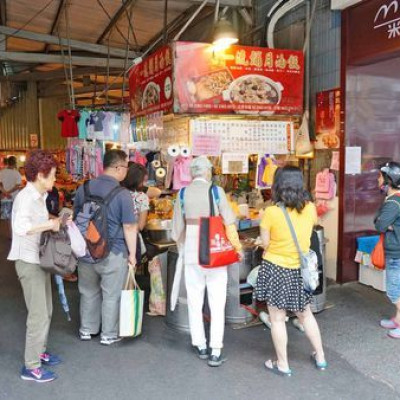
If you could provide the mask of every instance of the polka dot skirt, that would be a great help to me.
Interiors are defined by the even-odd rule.
[[[268,305],[294,312],[299,311],[304,311],[305,307],[311,302],[312,296],[304,290],[300,269],[292,269],[284,268],[264,260],[263,260],[258,274],[256,288],[255,286],[254,297],[259,301],[265,301]]]

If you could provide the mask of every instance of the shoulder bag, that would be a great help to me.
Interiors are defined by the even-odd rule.
[[[282,210],[284,214],[291,233],[293,239],[300,257],[301,269],[301,273],[303,280],[304,288],[306,292],[312,293],[316,290],[319,285],[319,281],[318,260],[316,253],[310,249],[307,253],[303,253],[300,247],[294,228],[289,215],[284,205],[279,203],[279,206]]]

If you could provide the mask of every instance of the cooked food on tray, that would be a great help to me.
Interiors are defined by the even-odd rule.
[[[157,85],[151,82],[146,87],[143,96],[143,107],[144,109],[151,106],[158,104],[160,102],[160,98],[159,91]]]
[[[322,141],[325,147],[330,148],[337,148],[339,145],[339,139],[337,135],[335,134],[324,134],[322,137]]]
[[[232,84],[230,96],[233,102],[244,103],[252,103],[275,104],[279,103],[279,94],[277,89],[267,78],[260,76],[253,76],[249,75],[238,79]]]
[[[227,70],[219,70],[193,79],[188,82],[187,85],[190,94],[198,101],[203,101],[221,95],[224,90],[226,90],[232,81],[232,78],[230,74]]]

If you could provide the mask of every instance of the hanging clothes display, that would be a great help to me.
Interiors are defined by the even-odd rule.
[[[83,109],[80,113],[80,117],[78,125],[79,135],[79,139],[81,139],[83,140],[87,138],[87,131],[89,123],[89,120],[90,116],[88,111],[84,110]]]
[[[278,167],[275,159],[270,154],[265,154],[263,157],[259,157],[258,161],[257,170],[257,188],[268,188],[272,186],[275,172]]]
[[[62,122],[61,132],[61,136],[65,138],[72,137],[78,137],[79,135],[78,126],[78,122],[80,118],[80,114],[78,110],[62,110],[57,114],[57,118]]]

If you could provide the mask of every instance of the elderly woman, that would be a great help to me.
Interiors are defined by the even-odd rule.
[[[193,348],[200,359],[207,360],[210,367],[218,367],[225,361],[222,356],[225,319],[225,310],[227,286],[227,266],[210,269],[203,268],[199,263],[199,218],[210,216],[210,210],[208,198],[212,175],[212,166],[207,157],[202,156],[193,160],[190,167],[193,180],[184,192],[183,205],[184,211],[181,203],[178,199],[175,204],[173,223],[173,237],[184,249],[185,279],[187,294],[190,331]],[[241,253],[241,246],[234,223],[235,217],[228,203],[224,190],[218,186],[219,201],[218,210],[224,221],[229,239],[237,251]],[[209,346],[211,351],[208,353],[203,321],[203,312],[204,296],[206,287],[211,315],[210,338]]]
[[[54,366],[62,361],[56,356],[46,352],[47,341],[52,313],[51,274],[40,268],[39,251],[39,244],[41,232],[52,230],[58,232],[60,225],[59,219],[50,219],[46,206],[47,192],[52,189],[55,181],[56,167],[56,162],[50,152],[36,149],[29,157],[26,163],[26,177],[28,181],[27,186],[19,192],[15,199],[12,214],[12,244],[8,259],[14,261],[18,277],[21,284],[28,313],[26,326],[25,363],[21,373],[21,379],[39,382],[48,382],[57,378],[54,373],[43,368],[42,365]]]

